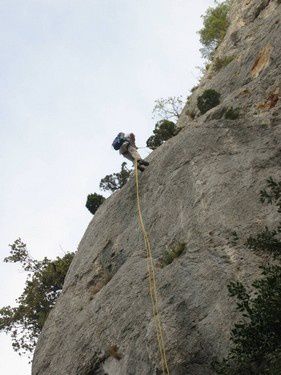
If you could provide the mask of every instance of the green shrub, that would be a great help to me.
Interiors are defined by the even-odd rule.
[[[225,118],[230,120],[234,120],[238,119],[240,114],[240,110],[238,108],[234,109],[232,107],[228,109],[225,113]]]
[[[200,37],[200,41],[204,46],[201,50],[203,57],[211,59],[213,56],[214,51],[217,47],[222,41],[226,34],[227,30],[229,26],[228,14],[229,10],[229,1],[225,1],[221,3],[216,2],[216,7],[208,7],[206,14],[202,16],[203,20],[203,28],[199,32]]]
[[[89,194],[87,198],[86,207],[90,212],[94,215],[98,209],[102,204],[105,200],[105,199],[106,198],[101,195],[95,193],[93,194]]]
[[[207,91],[206,89],[202,95],[198,97],[197,102],[198,109],[200,110],[201,114],[203,114],[219,104],[220,104],[220,98],[221,94],[212,89],[208,89]]]
[[[125,185],[130,175],[131,171],[127,167],[127,163],[123,162],[121,166],[121,170],[120,172],[105,176],[100,182],[100,186],[99,184],[100,189],[104,191],[108,191],[109,190],[113,192],[120,189],[121,188]]]
[[[164,251],[163,257],[161,258],[161,262],[160,262],[162,267],[166,266],[170,264],[178,257],[183,253],[186,247],[186,244],[184,243],[178,243],[173,247]]]
[[[274,255],[274,263],[261,267],[262,273],[262,277],[254,282],[250,291],[240,282],[231,282],[228,286],[230,296],[237,298],[237,308],[241,313],[241,319],[233,328],[231,334],[231,341],[232,345],[229,355],[220,362],[214,362],[214,368],[218,374],[227,375],[252,375],[256,374],[265,375],[277,375],[281,373],[281,267],[280,263],[281,257],[281,243],[280,239],[281,227],[280,221],[275,230],[266,229],[260,233],[247,239],[246,246],[257,253],[269,253]],[[260,198],[263,202],[276,205],[280,214],[281,212],[281,181],[277,182],[270,178],[267,182],[267,188],[261,191]]]
[[[237,298],[237,309],[242,313],[243,319],[238,322],[234,327],[231,334],[232,347],[229,355],[221,363],[215,362],[215,368],[218,374],[230,375],[251,374],[275,374],[271,370],[277,358],[280,360],[281,346],[281,323],[280,319],[281,313],[281,267],[277,265],[262,267],[262,278],[253,282],[253,290],[248,291],[241,282],[233,282],[228,285],[230,296]],[[278,352],[278,358],[275,357]]]
[[[146,141],[147,147],[148,147],[153,150],[160,146],[161,145],[166,141],[179,133],[179,129],[174,122],[167,120],[161,120],[156,123],[155,128],[153,131],[154,135],[148,138],[147,143]]]
[[[7,306],[0,308],[0,330],[11,335],[13,349],[20,354],[31,352],[34,350],[38,338],[49,313],[54,306],[61,293],[65,277],[75,253],[67,253],[62,257],[51,260],[45,257],[43,260],[39,261],[31,257],[24,243],[18,238],[10,247],[10,255],[3,260],[7,263],[19,263],[24,271],[28,273],[25,283],[25,287],[20,297],[16,300],[17,306],[15,307]]]
[[[281,214],[281,181],[277,182],[271,177],[267,180],[267,188],[263,189],[260,194],[260,201],[263,203],[273,204],[277,206],[279,214],[280,212]]]
[[[217,72],[221,70],[221,69],[225,67],[232,62],[235,58],[235,56],[225,56],[227,57],[219,58],[219,57],[215,59],[213,66],[214,71]]]

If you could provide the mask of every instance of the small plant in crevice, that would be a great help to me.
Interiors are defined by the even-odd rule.
[[[160,264],[162,268],[170,264],[184,252],[186,248],[186,243],[177,243],[176,245],[170,248],[168,248],[165,250],[163,255],[160,261]]]
[[[212,89],[206,89],[203,94],[197,98],[197,104],[199,111],[200,109],[201,114],[205,114],[207,112],[211,109],[215,107],[220,104],[220,100],[221,94],[216,91]]]
[[[235,108],[235,109],[231,107],[232,108],[227,109],[227,110],[224,115],[225,119],[231,120],[235,120],[239,118],[240,114],[240,112],[239,108]]]
[[[235,58],[235,56],[231,55],[233,56],[229,56],[221,57],[223,58],[217,57],[214,61],[213,68],[215,72],[218,72],[225,67],[231,63]]]

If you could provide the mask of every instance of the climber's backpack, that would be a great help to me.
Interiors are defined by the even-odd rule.
[[[123,133],[119,133],[114,140],[112,144],[112,145],[115,150],[119,150],[126,139],[125,138]]]

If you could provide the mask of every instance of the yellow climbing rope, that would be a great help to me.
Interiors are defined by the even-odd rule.
[[[140,201],[139,186],[138,173],[137,162],[135,159],[135,178],[137,198],[137,205],[139,218],[139,222],[141,227],[144,239],[146,249],[147,259],[147,265],[149,280],[149,290],[152,306],[153,316],[155,323],[158,344],[161,360],[164,375],[168,375],[170,374],[168,365],[167,360],[164,339],[162,324],[159,311],[158,304],[158,298],[157,293],[155,271],[154,264],[152,255],[152,251],[150,241],[146,230],[144,225],[141,208]]]

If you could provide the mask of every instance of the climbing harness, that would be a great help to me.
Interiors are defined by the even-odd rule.
[[[146,249],[147,259],[147,265],[149,280],[149,290],[152,306],[153,316],[155,324],[158,344],[161,360],[164,375],[170,375],[169,369],[167,361],[162,324],[158,306],[158,300],[156,282],[155,269],[152,254],[151,244],[149,238],[149,237],[144,225],[140,203],[139,184],[138,176],[137,159],[134,163],[135,169],[135,179],[137,199],[137,207],[138,211],[139,221],[143,235]]]

